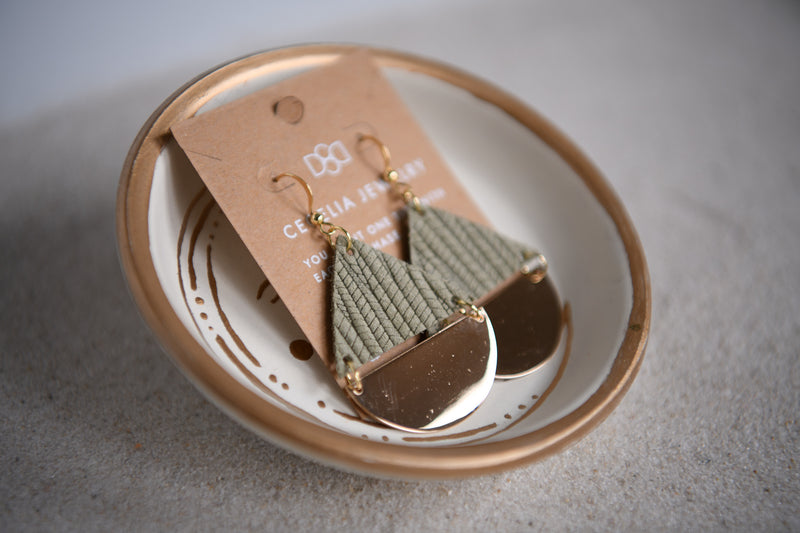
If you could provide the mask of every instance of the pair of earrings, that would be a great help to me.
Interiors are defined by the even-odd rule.
[[[385,167],[381,177],[407,204],[410,264],[353,239],[347,230],[326,220],[324,214],[313,209],[313,192],[307,182],[295,174],[283,173],[273,178],[274,182],[291,177],[304,187],[308,200],[308,221],[325,235],[333,250],[332,319],[333,356],[339,381],[361,414],[395,428],[413,432],[437,429],[456,423],[474,411],[487,398],[494,379],[510,379],[528,374],[551,355],[557,347],[561,331],[561,308],[555,290],[546,275],[547,263],[544,256],[489,229],[442,210],[423,205],[409,185],[399,181],[399,174],[391,166],[389,148],[372,135],[361,135],[359,140],[375,142],[381,151]]]

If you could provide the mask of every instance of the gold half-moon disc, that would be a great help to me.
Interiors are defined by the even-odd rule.
[[[487,313],[491,317],[497,341],[498,357],[496,377],[500,379],[511,379],[526,375],[537,369],[555,353],[559,344],[563,327],[563,320],[560,299],[553,284],[548,276],[534,284],[527,276],[518,273],[504,283],[499,290],[492,294],[482,303]]]
[[[351,398],[363,414],[389,426],[406,431],[423,431],[437,429],[457,423],[477,409],[488,395],[495,376],[497,349],[492,325],[484,310],[480,308],[480,318],[455,313],[448,320],[448,325],[433,335],[397,355],[385,354],[359,368],[362,391],[359,395],[348,389]]]

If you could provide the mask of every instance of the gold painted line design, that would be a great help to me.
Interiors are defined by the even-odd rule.
[[[298,339],[291,342],[289,346],[290,353],[297,359],[302,361],[306,361],[310,360],[314,352],[313,348],[307,340],[303,339]]]
[[[207,191],[204,186],[194,197],[191,201],[183,217],[179,234],[177,250],[177,266],[180,290],[185,304],[195,326],[199,333],[202,335],[201,329],[194,315],[191,311],[187,297],[183,280],[183,275],[181,261],[182,246],[187,228],[190,216],[194,208]]]
[[[191,201],[183,217],[179,233],[179,237],[177,253],[179,269],[180,267],[180,257],[182,249],[182,245],[188,224],[188,221],[192,211],[196,205],[207,191],[207,190],[204,186],[195,196]]]
[[[333,412],[349,420],[358,421],[369,423],[357,416],[342,412],[338,410],[334,409]]]
[[[260,363],[247,348],[241,339],[233,329],[227,317],[222,308],[219,300],[217,284],[213,272],[211,257],[211,244],[207,245],[207,268],[208,280],[214,302],[221,320],[227,331],[237,346],[256,367],[261,367]]]
[[[363,419],[356,415],[345,413],[335,409],[332,409],[334,413],[348,420],[362,423],[369,426],[383,429],[387,428],[383,425],[378,423]]]
[[[334,429],[338,429],[305,411],[294,404],[286,400],[266,386],[263,382],[241,363],[241,362],[221,336],[217,335],[215,340],[226,355],[243,375],[258,389],[277,401],[288,407],[290,411],[309,417],[324,427]],[[216,281],[213,274],[213,270],[211,265],[210,246],[208,246],[208,266],[209,282],[212,288],[212,293],[215,297],[215,304],[217,304],[217,309],[222,317],[222,312],[218,302],[216,288]],[[229,332],[235,340],[239,338],[232,329]],[[277,377],[270,375],[270,380],[277,383]],[[249,354],[245,346],[244,351]]]
[[[204,207],[199,217],[190,239],[188,254],[188,266],[190,282],[190,286],[192,290],[197,290],[196,273],[193,260],[197,240],[211,209],[214,207],[215,203],[213,197]]]
[[[269,280],[265,279],[259,287],[256,298],[257,300],[261,298],[266,288],[270,286]],[[281,298],[277,294],[272,298],[270,299],[270,303],[273,304],[277,302]]]
[[[309,414],[283,399],[277,394],[263,384],[250,370],[246,368],[236,356],[221,336],[217,335],[216,342],[231,361],[245,376],[256,388],[278,401],[286,405],[296,413],[307,415],[323,426],[331,428],[332,426],[323,422],[319,419]]]
[[[427,437],[404,437],[403,440],[409,442],[431,442],[449,440],[472,436],[485,431],[493,429],[497,427],[497,423],[492,423],[485,426],[462,432],[453,434],[440,435]]]
[[[265,290],[270,284],[269,280],[265,279],[261,284],[258,289],[256,298],[257,300],[261,299],[262,295]]]
[[[221,336],[217,335],[215,340],[220,347],[223,351],[228,357],[230,361],[234,363],[238,370],[249,377],[249,372],[247,369],[230,349],[227,344]],[[263,386],[261,387],[263,391]]]
[[[181,259],[182,245],[187,231],[188,221],[193,210],[206,192],[209,192],[204,187],[191,201],[183,218],[182,224],[179,236],[178,247],[177,260],[179,283],[184,302],[188,309],[193,322],[199,333],[203,336],[203,332],[199,326],[195,316],[190,305],[186,294],[181,265]],[[224,340],[217,336],[217,342],[228,356],[232,359],[234,363],[257,388],[276,400],[282,403],[295,412],[310,416],[326,427],[332,427],[287,401],[282,398],[263,384],[259,379],[242,366],[239,360],[235,356],[227,345]],[[201,297],[197,297],[196,300],[198,304],[204,303]],[[188,261],[190,265],[194,256],[189,256]],[[213,331],[213,328],[209,326],[209,331]],[[277,382],[277,378],[271,380]],[[217,225],[216,220],[213,224]],[[271,374],[270,378],[275,377]]]
[[[337,430],[339,429],[300,408],[293,403],[286,400],[266,386],[260,379],[244,366],[221,337],[217,335],[216,342],[225,353],[252,384],[265,393],[285,405],[293,412],[309,417],[324,427]],[[207,271],[209,284],[216,308],[225,327],[240,349],[251,358],[253,357],[231,325],[221,308],[218,296],[218,289],[216,279],[214,275],[211,257],[211,246],[207,245]],[[269,380],[277,384],[277,376],[270,374]],[[282,383],[282,389],[287,390],[288,384]],[[261,366],[259,362],[253,361],[257,366]]]

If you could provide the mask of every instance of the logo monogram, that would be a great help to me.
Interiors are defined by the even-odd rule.
[[[337,140],[328,145],[321,143],[315,146],[313,152],[308,154],[303,157],[304,162],[315,178],[319,178],[326,174],[334,175],[338,175],[341,171],[343,167],[351,162],[352,158],[341,141]]]

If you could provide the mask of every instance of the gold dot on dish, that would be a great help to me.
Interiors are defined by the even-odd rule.
[[[519,406],[518,404],[518,409],[523,410],[527,407],[526,406],[522,404],[520,404]]]
[[[368,440],[368,436],[366,434],[362,434],[361,437],[366,440]]]
[[[310,343],[303,339],[299,339],[291,342],[289,346],[289,350],[294,357],[299,360],[306,361],[312,357],[313,353],[313,349]]]
[[[200,316],[201,319],[206,320],[207,320],[208,316],[205,312],[201,312],[199,316]]]
[[[509,414],[507,413],[503,416],[505,417],[503,418],[510,419],[513,417]]]
[[[204,304],[204,302],[203,298],[199,297],[196,297],[195,300],[196,303],[200,305]]]
[[[323,408],[327,407],[326,406],[325,402],[320,400],[320,401],[317,402],[318,407]]]
[[[539,395],[534,394],[533,396],[532,394],[532,399],[535,400],[539,398]]]
[[[289,389],[289,385],[286,383],[282,383],[281,386],[284,390],[288,390]]]
[[[389,437],[384,435],[383,437],[382,435],[382,439],[384,442],[388,442],[389,441]]]
[[[270,374],[272,375],[269,375],[269,380],[273,382],[273,383],[277,383],[277,378],[274,374]]]

